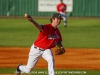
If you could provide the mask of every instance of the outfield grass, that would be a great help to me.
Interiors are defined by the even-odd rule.
[[[78,70],[78,69],[73,69],[73,70],[72,69],[55,69],[55,75],[100,75],[100,71],[99,70]],[[25,74],[25,75],[48,75],[48,72],[47,69],[35,69],[30,74]],[[0,68],[0,74],[15,74],[16,70],[15,68]],[[23,73],[24,74],[24,73]]]
[[[63,44],[65,47],[74,48],[100,48],[100,23],[99,19],[82,19],[84,18],[77,19],[73,18],[75,19],[68,19],[68,26],[65,28],[64,29],[63,22],[62,20],[61,25],[59,28],[61,32],[63,40]],[[33,43],[37,37],[39,32],[38,29],[35,28],[30,22],[25,19],[0,19],[0,46],[21,46],[30,47]],[[43,24],[50,23],[49,20],[50,19],[35,19],[39,24]]]

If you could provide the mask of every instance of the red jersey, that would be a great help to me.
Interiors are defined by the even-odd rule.
[[[34,43],[34,45],[38,47],[43,49],[47,49],[55,47],[58,42],[63,40],[62,39],[62,38],[60,33],[58,29],[59,28],[55,29],[53,28],[51,24],[46,24],[45,26],[44,24],[44,28],[42,32],[41,30],[40,33],[38,37]]]
[[[66,4],[62,3],[59,3],[57,6],[57,11],[60,12],[65,12],[66,8]]]

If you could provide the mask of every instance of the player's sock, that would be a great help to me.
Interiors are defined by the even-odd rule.
[[[67,21],[64,21],[64,27],[67,27]]]

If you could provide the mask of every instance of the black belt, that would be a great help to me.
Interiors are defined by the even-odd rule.
[[[44,50],[35,46],[33,47],[36,49],[40,49],[38,50],[44,51]]]

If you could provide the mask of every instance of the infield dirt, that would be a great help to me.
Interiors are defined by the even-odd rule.
[[[100,49],[82,49],[66,48],[66,53],[62,55],[55,55],[54,50],[53,48],[52,50],[54,55],[55,63],[55,68],[59,68],[74,69],[100,69]],[[16,47],[10,47],[12,48],[8,47],[9,48],[5,47],[0,47],[0,68],[4,68],[9,67],[9,68],[16,67],[18,67],[16,66],[20,63],[24,63],[22,64],[25,65],[27,64],[28,56],[28,55],[30,48]],[[47,62],[42,58],[41,57],[35,67],[36,68],[47,68]]]

